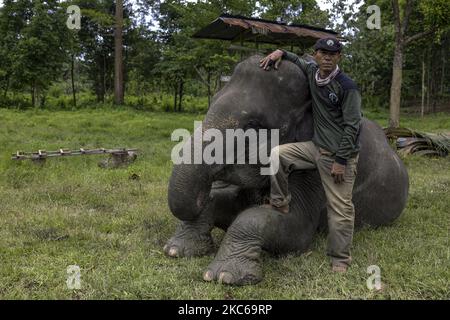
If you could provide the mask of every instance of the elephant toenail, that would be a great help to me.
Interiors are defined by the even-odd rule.
[[[213,275],[212,271],[208,270],[207,273],[206,271],[203,277],[204,280],[209,282],[213,280]]]
[[[172,247],[169,251],[169,256],[173,257],[177,257],[178,256],[178,252],[177,248]]]
[[[218,282],[222,284],[231,284],[233,279],[233,277],[231,273],[227,272],[221,272],[219,276],[219,280]]]

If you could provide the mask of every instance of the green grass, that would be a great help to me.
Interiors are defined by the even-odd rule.
[[[202,274],[213,257],[189,259],[169,259],[162,254],[162,246],[175,230],[176,223],[167,206],[167,183],[171,171],[170,150],[175,143],[170,141],[170,134],[176,127],[192,130],[193,120],[202,119],[201,115],[187,114],[147,113],[128,110],[87,110],[72,112],[27,111],[23,112],[0,109],[0,299],[221,299],[228,297],[239,299],[323,299],[333,298],[354,299],[450,299],[450,243],[449,238],[450,216],[450,159],[405,158],[410,175],[411,185],[408,206],[401,218],[389,227],[363,230],[355,234],[353,254],[354,264],[346,276],[329,273],[323,234],[318,236],[308,254],[275,259],[267,254],[263,255],[265,280],[256,286],[232,287],[202,282]],[[125,169],[105,170],[97,167],[99,156],[52,159],[41,167],[29,162],[14,162],[8,157],[17,150],[32,151],[39,149],[118,147],[138,147],[142,152],[137,162]],[[404,119],[405,125],[418,130],[436,132],[449,131],[450,126],[448,114],[421,119],[410,116]],[[374,264],[381,268],[382,290],[374,293],[366,288],[367,267]],[[80,265],[82,286],[81,290],[68,290],[66,284],[68,265]],[[368,112],[368,116],[386,125],[386,114]],[[216,230],[213,236],[219,244],[224,232]],[[139,180],[129,179],[134,173],[140,176]]]
[[[439,133],[445,133],[450,134],[450,113],[441,112],[439,113],[431,114],[427,115],[422,118],[419,116],[407,114],[403,114],[400,118],[400,126],[413,129],[424,132]],[[368,110],[364,112],[364,116],[379,123],[381,126],[386,127],[388,124],[388,115],[385,110],[381,111]]]

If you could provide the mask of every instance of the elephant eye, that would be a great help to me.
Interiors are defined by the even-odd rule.
[[[256,129],[254,130],[264,129],[265,127],[259,120],[255,119],[250,119],[244,127],[244,131],[248,130],[249,129]]]

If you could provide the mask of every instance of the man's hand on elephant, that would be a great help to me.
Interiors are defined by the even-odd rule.
[[[270,70],[271,66],[274,66],[275,69],[278,69],[278,67],[281,62],[283,54],[283,51],[282,51],[278,49],[267,56],[261,60],[260,61],[260,67],[267,71]]]
[[[331,172],[331,176],[334,177],[334,182],[338,184],[342,183],[344,180],[344,175],[346,166],[344,165],[342,165],[336,162],[334,162],[332,166]]]

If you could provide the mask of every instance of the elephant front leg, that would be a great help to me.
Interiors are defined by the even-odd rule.
[[[169,256],[174,257],[190,257],[207,255],[213,251],[215,247],[211,235],[211,231],[214,226],[227,229],[239,212],[257,200],[258,196],[252,191],[242,190],[237,186],[227,183],[217,181],[213,183],[208,202],[197,219],[193,221],[181,221],[174,236],[169,240],[164,248],[165,253]]]
[[[203,275],[204,281],[217,281],[224,284],[237,285],[247,285],[259,283],[263,278],[261,253],[263,249],[275,254],[282,254],[290,252],[304,253],[311,243],[317,224],[312,222],[310,217],[311,211],[303,210],[295,206],[288,214],[283,214],[277,211],[264,207],[254,207],[246,210],[239,214],[227,232],[216,256]]]
[[[177,258],[182,257],[195,257],[207,255],[213,252],[214,248],[214,243],[211,235],[211,231],[213,227],[213,224],[211,220],[210,214],[206,213],[201,215],[196,221],[180,221],[175,233],[168,241],[164,247],[164,251],[168,256]]]
[[[203,277],[205,281],[217,281],[224,284],[245,285],[257,283],[262,280],[263,276],[261,264],[261,253],[264,242],[264,230],[267,223],[270,223],[270,216],[274,214],[271,210],[257,207],[253,207],[241,213],[229,228],[216,255],[214,260],[208,267]]]

